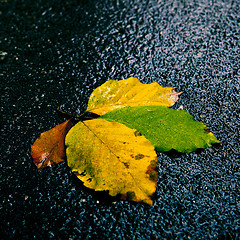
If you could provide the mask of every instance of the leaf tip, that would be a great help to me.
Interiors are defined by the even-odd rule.
[[[174,88],[170,94],[173,101],[175,103],[178,101],[179,97],[183,92],[182,91],[180,92],[175,91],[175,90]]]

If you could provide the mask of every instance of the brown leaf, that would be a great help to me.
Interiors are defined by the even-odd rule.
[[[31,154],[35,164],[39,170],[40,170],[45,167],[50,166],[50,167],[54,164],[60,163],[60,162],[64,161],[65,155],[65,137],[68,132],[73,125],[73,123],[72,119],[70,119],[66,121],[45,132],[41,134],[39,138],[37,138],[33,145],[31,147]]]

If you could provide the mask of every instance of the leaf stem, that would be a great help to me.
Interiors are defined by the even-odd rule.
[[[87,113],[88,113],[88,111],[84,111],[83,113],[77,116],[74,117],[79,121],[85,120],[86,117],[83,116]]]
[[[72,118],[76,118],[75,117],[73,114],[65,112],[59,108],[61,107],[59,106],[58,106],[56,111],[60,114],[62,115],[68,119]]]
[[[65,112],[66,111],[61,110],[60,106],[57,107],[57,112],[62,115],[68,119],[72,118],[73,119],[78,122],[79,121],[90,120],[98,117],[98,115],[94,114],[94,116],[83,116],[88,113],[90,112],[86,111],[85,111],[81,114],[77,116],[73,114]]]

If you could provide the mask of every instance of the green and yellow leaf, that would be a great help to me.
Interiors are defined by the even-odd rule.
[[[195,121],[193,117],[187,112],[183,110],[177,110],[162,106],[140,106],[136,107],[126,107],[114,110],[105,114],[101,118],[109,121],[118,122],[124,124],[130,128],[136,129],[150,141],[156,149],[158,151],[162,151],[164,152],[173,149],[183,153],[187,152],[191,152],[199,148],[207,148],[212,146],[212,144],[220,142],[207,128],[202,122]]]
[[[100,115],[102,115],[114,109],[126,106],[156,106],[161,105],[171,107],[169,106],[173,106],[178,99],[178,95],[182,93],[177,92],[171,87],[161,87],[158,83],[154,82],[149,84],[144,84],[140,82],[137,78],[131,77],[130,78],[123,80],[118,81],[114,80],[110,80],[106,82],[102,85],[94,90],[89,99],[87,111]]]
[[[157,166],[158,166],[157,157],[154,148],[150,142],[135,129],[131,129],[120,123],[114,122],[110,122],[104,119],[95,119],[77,123],[69,132],[66,137],[66,146],[67,162],[73,173],[83,182],[86,187],[100,191],[108,191],[111,196],[115,196],[120,195],[122,199],[126,199],[138,202],[143,202],[152,205],[152,200],[151,198],[155,191],[158,177]]]

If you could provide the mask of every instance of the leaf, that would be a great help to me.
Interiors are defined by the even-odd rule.
[[[73,120],[67,121],[44,133],[33,143],[31,153],[35,163],[39,169],[61,162],[65,157],[64,140],[66,145],[67,162],[72,171],[83,183],[87,187],[99,191],[106,191],[112,196],[119,196],[123,199],[139,202],[143,202],[153,205],[152,197],[155,192],[158,178],[158,163],[154,147],[159,151],[167,151],[174,149],[180,152],[191,152],[199,148],[205,148],[219,142],[203,123],[195,121],[190,114],[182,110],[169,109],[177,100],[181,92],[177,92],[171,87],[162,87],[156,83],[143,84],[136,78],[131,78],[119,81],[111,80],[94,90],[89,99],[87,110],[81,115],[74,118],[80,120],[73,128]],[[100,115],[99,119],[88,120],[91,116],[84,116],[88,112]]]
[[[71,119],[70,119],[43,133],[41,133],[40,137],[36,139],[34,143],[31,147],[31,153],[33,160],[34,158],[34,163],[37,167],[39,169],[49,166],[51,167],[54,163],[56,164],[61,162],[64,161],[65,155],[65,137],[69,130],[73,125],[73,123]]]
[[[183,110],[177,110],[162,106],[140,106],[136,107],[126,107],[114,110],[100,117],[109,121],[122,123],[131,128],[136,129],[150,141],[156,149],[158,151],[162,151],[164,152],[173,149],[183,153],[187,152],[191,152],[199,148],[204,148],[211,147],[213,143],[220,143],[213,134],[212,134],[202,122],[195,121],[189,113]]]
[[[73,173],[83,182],[86,187],[100,191],[108,191],[111,196],[120,195],[122,199],[126,199],[138,202],[141,201],[152,205],[151,197],[155,191],[158,177],[158,172],[156,171],[158,164],[156,154],[152,145],[145,137],[140,135],[138,131],[129,128],[120,123],[110,122],[103,119],[95,119],[77,123],[69,132],[66,137],[66,146],[67,162]]]
[[[100,115],[102,115],[110,111],[120,107],[129,106],[152,106],[159,105],[170,106],[174,105],[178,98],[181,93],[176,92],[173,87],[161,87],[158,83],[154,82],[150,84],[144,84],[140,82],[137,78],[130,77],[130,78],[123,80],[118,81],[114,80],[110,80],[106,82],[99,87],[94,90],[89,99],[87,111]]]

